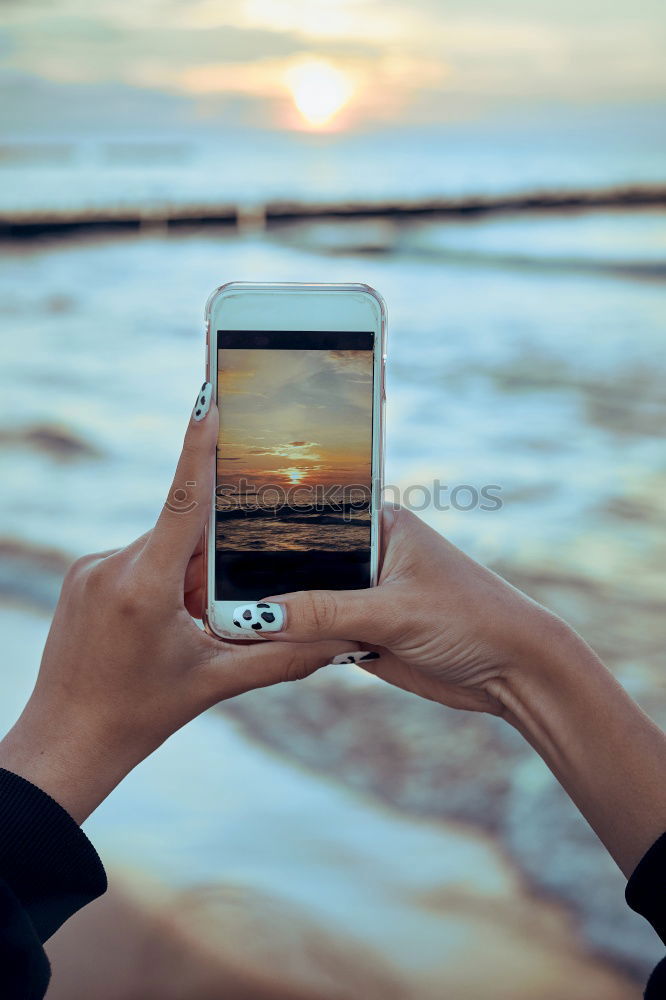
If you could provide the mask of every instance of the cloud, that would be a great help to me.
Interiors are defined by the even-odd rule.
[[[233,69],[240,77],[247,70],[280,65],[312,51],[312,44],[301,32],[228,23],[211,26],[183,24],[176,18],[166,16],[147,23],[132,23],[112,15],[108,4],[97,4],[95,13],[77,14],[75,10],[44,8],[37,20],[32,16],[16,17],[6,27],[5,34],[11,41],[12,52],[7,64],[13,68],[61,82],[99,83],[111,81],[171,90],[192,89],[214,92],[220,89],[251,91],[251,87],[234,85]],[[320,50],[332,56],[354,53],[365,56],[376,54],[376,44],[354,41],[344,45],[322,41]],[[214,69],[220,74],[221,84],[214,79]],[[202,81],[195,87],[198,73]]]
[[[568,101],[661,98],[666,86],[666,62],[662,56],[666,8],[660,0],[644,0],[629,12],[625,0],[594,0],[586,5],[574,0],[446,0],[349,0],[333,3],[323,0],[203,0],[182,3],[169,0],[57,0],[3,0],[4,58],[7,70],[53,87],[54,98],[45,100],[41,116],[32,91],[12,94],[13,108],[4,112],[5,121],[21,122],[24,107],[33,124],[57,122],[89,121],[98,128],[115,127],[125,114],[128,124],[141,120],[153,127],[197,121],[202,115],[225,122],[280,125],[288,97],[282,81],[290,66],[307,56],[325,58],[355,81],[356,92],[348,107],[350,123],[443,120],[466,109],[493,111],[502,101],[509,109],[551,100]],[[72,108],[56,107],[57,102],[72,103]],[[57,85],[79,89],[57,91]]]
[[[271,456],[310,461],[318,460],[321,456],[313,451],[321,446],[316,442],[309,442],[305,441],[301,442],[296,441],[271,447],[264,449],[254,448],[248,450],[248,454],[260,456]]]

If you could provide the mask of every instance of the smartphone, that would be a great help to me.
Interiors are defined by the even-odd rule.
[[[229,639],[247,638],[247,631],[234,624],[234,611],[244,604],[287,592],[317,589],[361,589],[377,583],[380,537],[379,508],[383,482],[386,310],[382,297],[364,284],[230,283],[214,290],[206,306],[208,380],[213,384],[220,415],[215,487],[205,546],[207,591],[204,625],[212,635]]]

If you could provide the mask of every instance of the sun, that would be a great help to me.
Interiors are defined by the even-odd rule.
[[[324,60],[312,59],[292,67],[286,72],[286,83],[296,107],[305,123],[311,128],[325,128],[349,101],[354,92],[354,86],[348,75]]]
[[[297,468],[290,468],[282,470],[282,472],[287,478],[289,483],[293,485],[297,485],[301,482],[305,475],[306,470]]]

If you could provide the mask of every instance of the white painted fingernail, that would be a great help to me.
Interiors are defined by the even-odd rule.
[[[198,422],[204,419],[210,408],[212,397],[212,384],[209,382],[204,382],[197,397],[193,410],[192,416],[194,420]]]
[[[245,630],[257,632],[275,632],[283,628],[285,618],[283,608],[278,604],[262,602],[239,606],[235,608],[232,617],[234,625]]]
[[[380,658],[380,654],[374,651],[354,651],[352,652],[339,654],[334,657],[331,662],[333,665],[348,663],[360,663]]]

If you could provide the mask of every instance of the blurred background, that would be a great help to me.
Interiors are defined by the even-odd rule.
[[[666,273],[666,15],[660,2],[545,0],[97,0],[4,0],[2,14],[0,193],[1,274],[0,589],[4,655],[0,725],[8,729],[31,688],[63,572],[78,554],[123,544],[151,526],[166,493],[203,365],[203,304],[212,288],[231,279],[364,281],[381,290],[389,306],[387,482],[501,487],[502,510],[422,510],[424,519],[574,624],[655,719],[666,723],[663,659],[666,631],[665,279]],[[382,685],[352,668],[336,666],[300,684],[244,696],[195,721],[134,772],[85,825],[110,871],[111,890],[55,936],[52,1000],[206,1000],[218,997],[587,1000],[635,997],[661,950],[652,931],[624,906],[623,879],[538,758],[496,719],[455,714]]]

